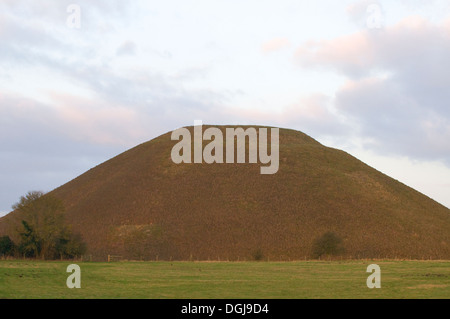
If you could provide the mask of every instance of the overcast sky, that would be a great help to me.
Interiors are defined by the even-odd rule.
[[[8,212],[20,196],[31,190],[49,191],[69,181],[87,170],[136,145],[182,126],[193,125],[196,118],[208,124],[257,124],[296,129],[306,133],[325,145],[342,149],[381,171],[450,207],[450,1],[411,0],[385,1],[216,0],[122,1],[0,0],[0,216]]]

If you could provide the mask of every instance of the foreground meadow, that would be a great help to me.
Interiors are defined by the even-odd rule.
[[[2,260],[0,264],[0,298],[25,299],[89,298],[112,299],[118,298],[125,299],[137,298],[166,299],[178,298],[196,299],[200,298],[239,299],[276,299],[341,298],[347,299],[360,298],[450,298],[450,261],[373,261],[369,260],[341,261],[258,262],[112,262],[108,263],[86,262],[77,262],[81,270],[81,289],[69,289],[65,283],[70,273],[66,273],[67,267],[73,262],[57,261]],[[381,269],[381,289],[369,289],[366,284],[367,277],[371,274],[365,271],[369,264],[378,264]]]

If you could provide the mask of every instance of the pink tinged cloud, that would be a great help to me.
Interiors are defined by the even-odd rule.
[[[409,62],[411,58],[419,58],[432,47],[450,42],[450,22],[446,21],[440,25],[434,25],[424,18],[417,16],[411,16],[394,25],[375,32],[367,29],[348,35],[329,40],[310,41],[305,43],[296,50],[295,59],[302,67],[330,67],[349,76],[361,76],[369,73],[374,69],[401,66]]]
[[[450,74],[447,70],[450,65],[450,20],[439,23],[433,23],[421,17],[413,16],[375,32],[367,29],[334,39],[308,42],[299,47],[295,54],[296,61],[303,67],[321,67],[342,73],[349,80],[343,86],[337,89],[334,100],[334,105],[338,114],[350,119],[360,131],[360,135],[377,140],[382,151],[398,153],[410,156],[444,160],[449,166],[450,115],[447,102],[450,98],[450,94],[447,88],[450,80]]]
[[[52,93],[50,94],[55,106],[54,111],[58,119],[65,124],[58,128],[75,140],[88,140],[95,143],[117,145],[127,145],[132,141],[145,135],[145,131],[142,127],[139,117],[135,109],[119,105],[107,105],[102,101],[83,98],[66,94]]]
[[[289,46],[290,44],[289,40],[285,38],[274,38],[262,44],[261,49],[263,53],[268,53],[280,50]]]
[[[336,134],[336,132],[342,131],[344,125],[341,118],[330,109],[331,99],[327,96],[323,94],[311,94],[311,95],[299,98],[296,102],[281,108],[277,112],[261,110],[254,108],[250,109],[228,108],[224,111],[224,118],[237,118],[239,122],[252,123],[262,125],[267,124],[273,126],[296,128],[307,133],[318,135]]]
[[[353,70],[362,68],[373,63],[374,57],[373,48],[367,35],[365,32],[362,32],[331,40],[309,41],[297,49],[295,55],[297,61],[304,67],[319,66],[323,66],[327,67],[332,66],[341,71],[353,73]]]

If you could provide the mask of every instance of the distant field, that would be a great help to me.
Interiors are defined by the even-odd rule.
[[[10,261],[0,261],[0,298],[24,298],[28,299],[51,298],[98,298],[103,299],[128,298],[193,298],[225,298],[253,298],[257,299],[274,298],[292,299],[323,298],[450,298],[450,261],[348,261],[252,262],[113,262],[109,263],[81,262],[77,263],[81,269],[81,289],[69,289],[66,285],[66,279],[70,274],[65,271],[70,262]],[[367,265],[377,263],[381,268],[381,289],[369,289],[366,285],[366,279],[370,274],[366,272]]]

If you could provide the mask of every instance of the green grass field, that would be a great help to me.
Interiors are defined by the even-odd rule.
[[[269,262],[113,262],[109,263],[77,262],[81,269],[81,289],[69,289],[66,285],[67,277],[71,274],[66,272],[67,267],[71,262],[16,261],[0,260],[0,298],[38,299],[43,298],[98,298],[102,299],[157,298],[183,298],[194,299],[203,298],[274,299],[340,298],[450,298],[450,261],[329,261]],[[366,279],[371,274],[366,272],[367,265],[377,263],[381,269],[381,289],[369,289],[366,284]]]

